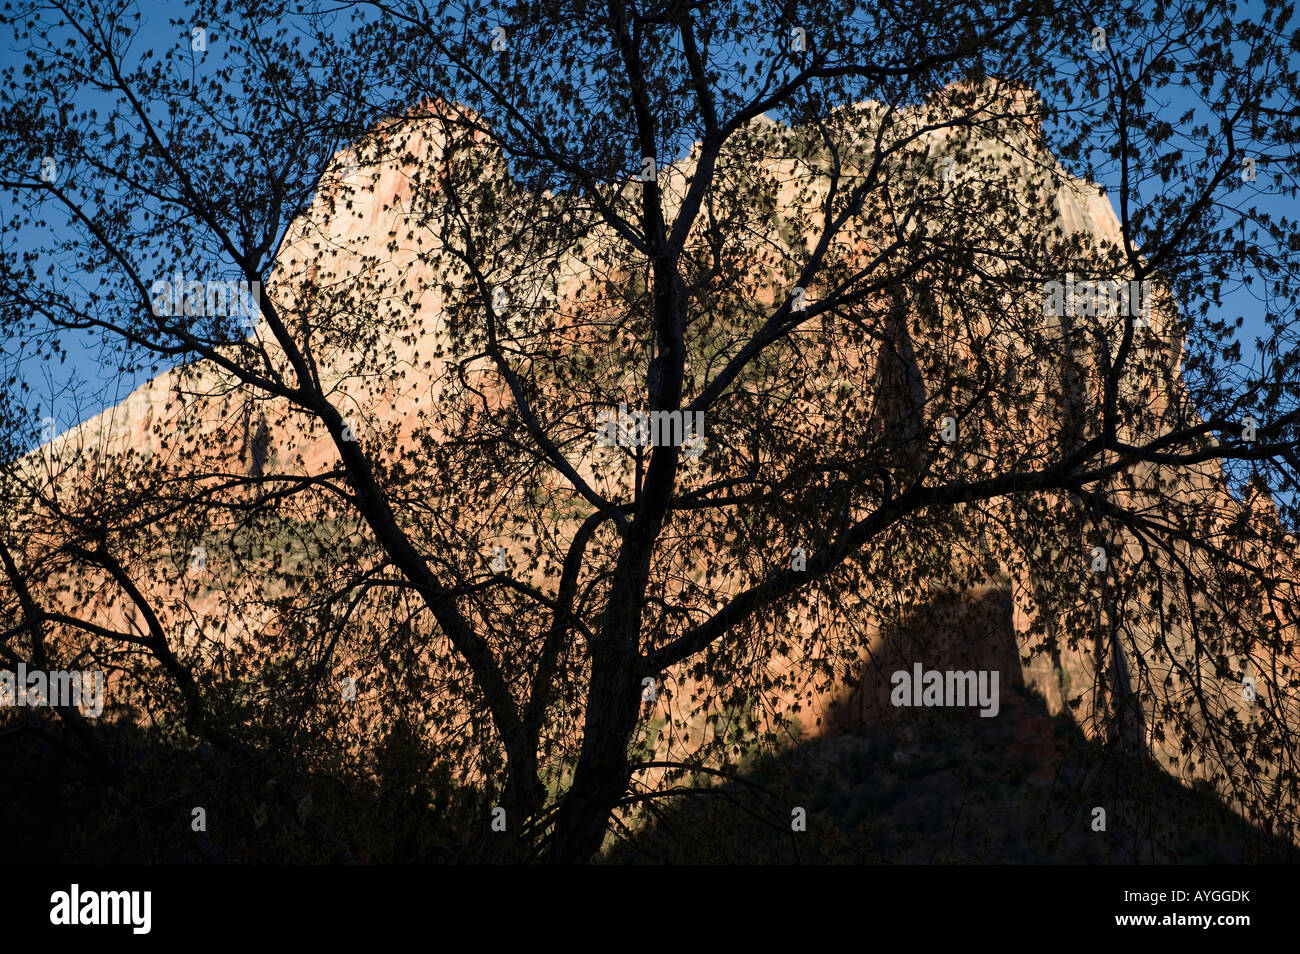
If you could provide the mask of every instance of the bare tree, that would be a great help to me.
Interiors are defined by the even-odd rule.
[[[170,367],[122,405],[147,434],[105,414],[30,453],[31,390],[15,370],[8,386],[2,645],[7,666],[53,654],[109,668],[116,700],[172,735],[242,752],[288,746],[313,765],[337,765],[413,734],[489,805],[517,856],[584,862],[600,849],[620,808],[667,794],[695,772],[728,772],[737,744],[718,716],[744,700],[757,700],[755,731],[777,745],[812,700],[861,677],[880,629],[951,593],[992,586],[1014,591],[1027,673],[1043,659],[1064,706],[1122,753],[1212,785],[1249,817],[1296,835],[1294,495],[1300,477],[1294,216],[1297,87],[1289,6],[1248,19],[1224,3],[1054,4],[1017,0],[936,11],[907,4],[415,4],[196,5],[167,32],[175,45],[143,51],[134,3],[27,4],[3,16],[20,61],[6,68],[0,177],[7,192],[0,273],[9,354],[59,359],[59,330],[93,331],[129,370]],[[1242,282],[1262,301],[1254,356],[1220,300]],[[1119,183],[1108,200],[1091,180]]]

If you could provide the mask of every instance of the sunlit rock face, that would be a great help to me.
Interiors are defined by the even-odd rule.
[[[1271,657],[1266,640],[1294,625],[1295,590],[1255,593],[1229,570],[1233,559],[1295,581],[1295,543],[1281,534],[1267,498],[1234,499],[1217,460],[1188,467],[1150,463],[1089,493],[1199,534],[1224,549],[1216,558],[1181,541],[1163,548],[1136,527],[1106,531],[1081,517],[1080,499],[1061,492],[992,502],[952,523],[908,522],[898,549],[869,546],[850,595],[779,607],[757,626],[776,638],[747,694],[771,700],[759,720],[768,727],[793,717],[806,735],[842,730],[858,722],[908,718],[890,701],[891,675],[918,663],[929,669],[998,670],[1004,697],[1029,688],[1091,735],[1152,758],[1178,779],[1209,781],[1227,798],[1290,804],[1275,784],[1277,720],[1295,726],[1292,656]],[[608,498],[631,499],[635,471],[624,449],[598,446],[593,399],[636,402],[647,359],[638,263],[610,228],[596,225],[547,262],[506,245],[491,274],[477,277],[447,247],[447,191],[466,177],[509,174],[487,141],[453,130],[449,111],[430,103],[337,156],[309,212],[291,228],[263,292],[275,313],[228,353],[241,365],[294,379],[284,336],[309,358],[330,399],[398,498],[403,527],[441,562],[472,576],[501,546],[518,578],[553,593],[563,549],[591,508],[562,475],[507,453],[501,474],[472,436],[514,434],[515,399],[472,328],[498,287],[494,308],[521,353],[541,344],[548,358],[529,365],[532,405],[578,476]],[[1091,306],[1051,308],[1052,284],[1115,275],[1120,223],[1102,191],[1067,174],[1045,148],[1029,95],[989,84],[964,91],[986,105],[989,120],[971,132],[927,131],[889,161],[896,192],[934,196],[925,228],[942,233],[945,210],[1004,241],[1056,232],[1059,267],[971,283],[968,298],[923,276],[863,303],[872,335],[848,345],[825,345],[802,391],[771,369],[772,420],[792,441],[836,442],[848,431],[901,482],[923,475],[984,477],[1041,464],[1099,433],[1100,339],[1117,346],[1125,318]],[[282,500],[240,478],[267,475],[346,488],[335,438],[290,400],[260,395],[206,360],[162,375],[30,457],[30,479],[70,509],[94,512],[108,487],[133,488],[143,507],[159,507],[171,478],[201,479],[214,506],[183,508],[124,541],[136,575],[187,663],[211,667],[235,652],[260,661],[280,658],[304,626],[294,604],[380,558],[337,493],[320,484]],[[808,137],[761,117],[739,137],[752,150],[724,168],[745,168],[753,211],[731,210],[748,231],[729,295],[752,312],[700,302],[706,317],[688,331],[688,346],[717,355],[709,336],[747,328],[791,294],[794,264],[812,247],[827,185]],[[733,560],[734,528],[703,515],[681,516],[650,591],[699,615],[789,561],[799,536],[781,535],[742,564]],[[1180,378],[1182,349],[1166,290],[1155,286],[1118,391],[1127,409],[1119,437],[1138,444],[1195,418]],[[721,707],[720,688],[678,665],[648,707],[648,723],[694,729],[647,740],[661,753],[679,755],[711,737],[703,717]],[[957,87],[930,103],[892,114],[873,102],[843,108],[834,122],[864,147],[845,164],[858,175],[883,121],[900,136],[956,108]],[[706,417],[707,450],[682,469],[684,493],[742,470],[727,452],[754,422],[742,403]],[[83,570],[54,598],[111,626],[140,626],[139,613],[99,574]],[[881,204],[835,242],[834,268],[866,262],[887,245],[891,210]],[[943,438],[944,417],[962,398],[945,383],[961,365],[1000,381],[992,398]],[[241,502],[273,512],[289,547],[240,553]],[[1236,723],[1246,741],[1235,753],[1178,739],[1212,721]],[[666,213],[672,214],[694,170],[694,152],[661,171]],[[355,611],[353,628],[389,626],[398,609],[376,598]],[[53,518],[39,509],[25,516],[34,552],[58,537]],[[1214,604],[1246,605],[1253,625],[1222,630],[1212,622]],[[521,614],[513,620],[481,619],[505,640],[522,638],[537,617]],[[649,651],[678,632],[674,620],[652,614],[643,633]],[[558,205],[557,197],[525,196],[496,212],[502,219]],[[589,550],[593,574],[611,563],[617,537],[599,534]],[[1262,543],[1252,551],[1230,542],[1227,526],[1249,521]],[[383,719],[383,702],[363,697],[356,718],[372,732]],[[366,636],[340,648],[339,671],[366,657]],[[763,465],[771,476],[794,474],[791,463],[769,449]],[[687,391],[701,387],[716,364],[694,360]],[[430,668],[446,655],[431,622],[426,627]],[[618,182],[607,193],[626,212],[634,198]],[[869,499],[844,504],[861,517]],[[814,324],[833,339],[829,317]]]

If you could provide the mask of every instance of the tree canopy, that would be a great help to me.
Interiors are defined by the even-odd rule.
[[[901,628],[915,634],[899,670],[926,660],[946,627],[982,653],[969,619],[925,616],[954,594],[1007,592],[1017,674],[1115,753],[1209,787],[1256,825],[1296,838],[1296,496],[1300,481],[1296,199],[1299,37],[1290,4],[1136,3],[596,3],[201,3],[144,14],[136,2],[13,3],[0,15],[11,49],[0,107],[0,319],[5,329],[0,618],[3,665],[106,671],[109,709],[181,751],[261,766],[286,812],[311,816],[291,778],[369,779],[398,818],[464,813],[467,857],[587,861],[629,824],[629,811],[730,778],[746,751],[793,745],[829,724],[832,697],[895,665],[881,634]],[[72,334],[102,345],[123,373],[156,375],[123,403],[58,436],[40,433],[49,402],[32,373],[57,374]],[[129,762],[95,721],[64,705],[49,726],[106,779],[143,802]],[[188,783],[149,768],[151,798]]]

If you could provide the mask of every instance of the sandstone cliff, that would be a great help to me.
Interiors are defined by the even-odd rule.
[[[960,527],[921,524],[900,559],[880,548],[862,558],[860,588],[838,604],[783,607],[767,621],[783,649],[760,663],[746,694],[763,702],[762,723],[822,734],[854,721],[900,718],[888,703],[889,673],[910,667],[999,669],[1004,690],[1028,686],[1094,736],[1151,757],[1181,781],[1204,780],[1232,802],[1266,806],[1291,819],[1295,796],[1278,778],[1293,769],[1294,656],[1275,651],[1277,633],[1294,633],[1296,543],[1281,533],[1268,499],[1234,499],[1220,465],[1144,464],[1089,492],[1146,519],[1218,542],[1218,554],[1176,539],[1167,546],[1140,525],[1103,528],[1087,518],[1078,496],[1051,493],[963,512]],[[282,248],[264,293],[309,352],[331,400],[411,512],[402,515],[434,555],[468,578],[501,546],[524,582],[550,592],[559,576],[558,542],[571,538],[584,517],[582,498],[554,471],[492,482],[492,448],[473,444],[476,432],[503,434],[512,407],[507,382],[457,327],[474,293],[464,267],[420,221],[456,175],[505,176],[505,166],[485,142],[448,151],[450,121],[432,104],[336,157],[331,176]],[[281,660],[317,610],[312,594],[352,587],[383,564],[340,499],[344,482],[331,436],[286,401],[255,395],[208,361],[169,371],[32,456],[27,477],[62,513],[38,509],[22,519],[35,560],[69,514],[96,512],[111,486],[131,492],[152,521],[125,537],[178,654],[218,687],[233,655]],[[896,476],[931,468],[974,473],[1048,449],[1074,446],[1095,432],[1100,376],[1092,319],[1044,316],[1041,274],[1008,279],[1000,318],[928,294],[924,283],[874,297],[884,340],[845,349],[802,394],[774,373],[774,389],[811,434],[829,433],[860,404]],[[987,204],[967,227],[1007,241],[1021,230],[1058,229],[1062,272],[1108,273],[1121,228],[1102,191],[1067,174],[1045,150],[1029,98],[990,86],[988,124],[969,132],[935,131],[900,152],[893,170],[901,190],[966,190],[964,202]],[[617,238],[598,226],[555,268],[519,254],[500,268],[520,346],[564,339],[611,362],[626,354],[629,383],[645,358],[632,330],[595,322],[638,264],[608,260]],[[801,226],[827,196],[808,137],[763,117],[745,132],[769,159],[753,177],[749,272],[735,277],[756,309],[780,303],[792,286],[790,246],[817,238]],[[1133,413],[1124,424],[1125,440],[1149,440],[1196,417],[1181,380],[1175,304],[1159,289],[1120,388]],[[535,395],[556,443],[584,481],[611,497],[626,498],[636,477],[621,451],[596,445],[592,399],[579,364],[534,360]],[[707,556],[710,536],[736,532],[702,518],[683,533],[654,596],[685,603],[707,590],[706,604],[736,592],[761,568],[781,566],[801,539],[777,535],[743,567]],[[681,664],[647,707],[648,744],[663,756],[690,751],[717,729],[704,718],[724,708],[722,692]],[[952,366],[995,366],[1008,383],[1002,414],[961,422],[963,438],[949,447],[926,438],[961,397],[946,390]],[[372,632],[344,648],[330,671],[363,675],[360,747],[373,742],[385,710],[382,639]],[[64,605],[116,627],[145,625],[107,576],[84,571],[61,587]],[[740,469],[728,456],[746,427],[739,409],[710,421],[708,450],[684,472],[685,493]],[[871,102],[840,110],[835,120],[865,143],[888,121],[918,128],[953,106],[942,99],[898,116]],[[281,551],[240,552],[241,533],[257,522],[261,497],[281,487],[306,491],[276,503]],[[839,262],[864,261],[884,246],[889,208],[874,209],[879,228],[840,239]],[[286,358],[264,322],[231,355],[283,372]],[[376,595],[356,612],[361,627],[428,626]],[[1256,600],[1247,629],[1216,630],[1213,606],[1240,603],[1242,586]],[[432,631],[424,654],[407,664],[428,667],[431,694],[447,676],[446,648]],[[661,171],[670,209],[694,171],[693,153]],[[171,485],[201,479],[206,502],[166,513]],[[1293,582],[1272,592],[1252,591],[1239,567]],[[502,216],[545,212],[553,196],[522,196]],[[1215,721],[1237,727],[1240,745],[1226,750],[1205,727]],[[1253,525],[1259,546],[1245,550],[1225,531],[1239,520]],[[1067,362],[1044,361],[1039,341],[1056,340]],[[270,473],[282,482],[249,489],[241,478]],[[1172,578],[1199,581],[1200,591],[1168,591]],[[593,564],[613,551],[611,538],[593,545]],[[426,464],[434,479],[415,483],[409,471]],[[1106,572],[1092,569],[1094,547],[1105,550]],[[779,480],[784,463],[774,456],[763,465]],[[953,155],[953,182],[934,174]],[[1242,679],[1255,679],[1256,698],[1243,694]],[[616,378],[602,370],[605,402]],[[646,648],[673,634],[667,622]]]

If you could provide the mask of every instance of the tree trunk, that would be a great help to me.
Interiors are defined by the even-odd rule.
[[[626,794],[630,779],[629,745],[637,724],[640,708],[639,640],[643,600],[648,574],[650,545],[645,539],[627,541],[607,611],[604,638],[592,647],[593,659],[581,753],[575,772],[574,782],[559,811],[547,857],[553,863],[569,864],[584,863],[600,850],[610,817],[619,800]]]

